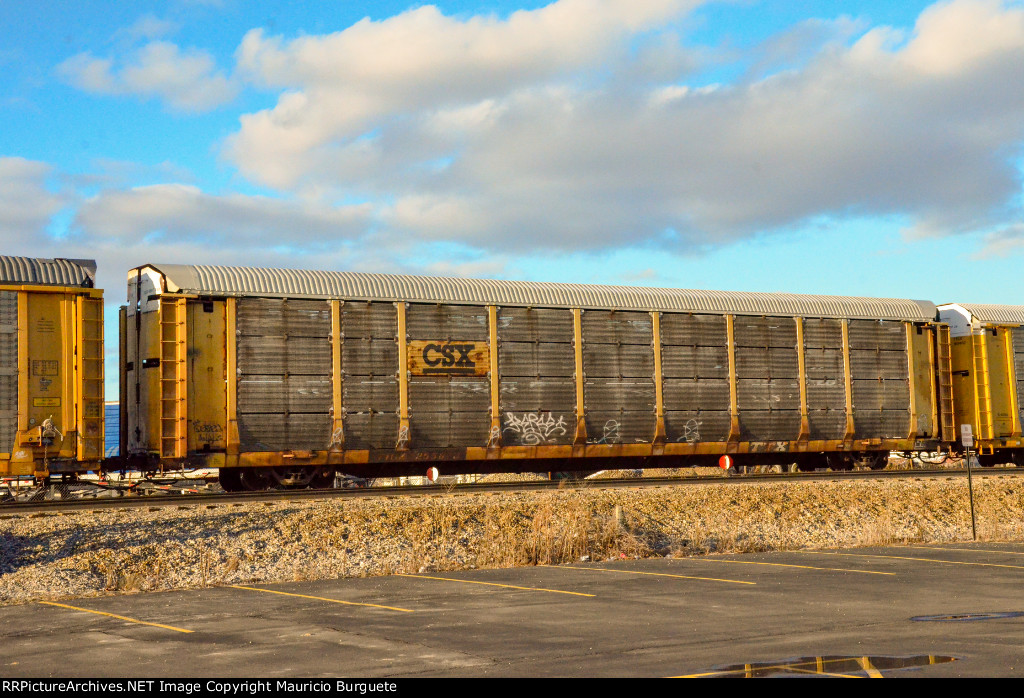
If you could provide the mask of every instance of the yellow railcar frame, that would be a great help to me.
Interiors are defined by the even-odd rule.
[[[0,291],[17,292],[18,320],[17,330],[18,342],[17,374],[18,378],[17,423],[14,442],[0,447],[0,475],[10,477],[32,477],[43,479],[55,474],[98,470],[104,455],[104,410],[103,291],[91,288],[29,284],[0,284]],[[46,343],[38,323],[33,327],[33,318],[46,304],[57,304],[50,308],[59,322],[59,348],[49,354],[58,358],[59,404],[53,404],[54,397],[38,397],[31,381],[33,355],[29,346]],[[42,421],[51,417],[60,434],[59,445],[44,444],[41,435]]]

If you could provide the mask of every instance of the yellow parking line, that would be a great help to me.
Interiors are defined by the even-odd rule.
[[[861,666],[870,678],[884,678],[881,672],[875,668],[871,662],[869,657],[865,656],[858,660]]]
[[[65,608],[114,618],[138,624],[152,626],[183,633],[192,633],[194,631],[177,627],[144,621],[132,618],[114,614],[60,603],[44,601],[38,603],[47,605]]]
[[[1024,555],[1024,552],[1020,551],[1006,551],[989,549],[975,548],[960,548],[933,546],[904,546],[909,548],[918,549],[943,550],[947,550],[971,552],[996,553],[1015,555]]]
[[[672,678],[698,678],[716,676],[726,676],[736,674],[750,673],[754,671],[773,670],[777,669],[810,674],[849,678],[863,678],[855,675],[825,672],[822,667],[826,664],[848,661],[847,657],[827,660],[819,660],[787,664],[781,664],[766,666],[747,665],[742,669],[734,669],[677,676]],[[801,667],[814,665],[817,669],[802,669]]]
[[[412,578],[475,584],[522,590],[538,591],[564,594],[588,597],[593,597],[596,595],[569,591],[511,585],[479,581],[449,578],[443,578],[423,575],[403,574],[399,574],[395,576],[411,577]]]
[[[555,568],[562,569],[608,572],[630,574],[657,576],[685,579],[701,580],[750,585],[756,585],[756,582],[703,577],[699,576],[682,575],[637,571],[612,569],[593,567],[582,568],[578,567],[560,565]]]
[[[807,669],[792,668],[789,670],[797,673],[829,677],[838,678],[865,678],[852,674],[834,673],[822,671],[814,671]]]
[[[796,551],[805,554],[837,555],[854,557],[908,560],[960,565],[977,566],[982,566],[1015,569],[1024,569],[1024,566],[1004,565],[993,563],[988,563],[957,561],[944,560],[925,558],[897,556],[862,554],[839,553],[819,551]]]
[[[403,612],[413,612],[413,609],[408,609],[368,603],[353,602],[322,597],[299,594],[274,590],[236,585],[230,585],[232,588],[269,593],[308,599],[347,605],[370,607]]]
[[[874,574],[879,575],[896,576],[896,573],[892,573],[876,571],[847,569],[841,568],[828,568],[781,563],[775,563],[754,561],[736,560],[717,558],[699,558],[703,561],[725,562],[728,563],[761,565],[776,566],[815,570]]]

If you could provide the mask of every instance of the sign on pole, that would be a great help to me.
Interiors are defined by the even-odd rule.
[[[960,424],[961,437],[961,441],[966,448],[969,448],[973,446],[973,439],[972,424]]]
[[[973,493],[972,475],[971,462],[972,458],[971,449],[973,445],[973,436],[971,424],[961,424],[961,440],[966,450],[965,459],[968,478],[968,487],[970,502],[973,540],[977,541],[976,520]]]

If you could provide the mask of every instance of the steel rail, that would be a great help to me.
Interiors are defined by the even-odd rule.
[[[176,507],[186,509],[241,505],[246,503],[265,502],[297,503],[340,498],[389,498],[570,489],[580,490],[639,489],[714,484],[727,486],[749,484],[858,480],[967,478],[967,469],[921,470],[811,472],[760,474],[750,474],[738,476],[683,476],[663,478],[642,478],[524,481],[362,488],[358,489],[286,490],[179,495],[128,495],[112,497],[0,503],[0,518],[33,514],[56,514],[107,509]],[[976,471],[976,477],[1024,476],[1024,468],[993,468]]]

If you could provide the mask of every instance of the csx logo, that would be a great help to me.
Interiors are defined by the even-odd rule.
[[[489,348],[486,342],[467,340],[450,339],[446,340],[411,340],[408,345],[408,365],[411,375],[417,376],[432,375],[467,375],[485,376],[489,369]]]
[[[429,367],[442,367],[447,368],[451,367],[471,369],[475,368],[475,363],[468,354],[476,347],[472,344],[432,344],[425,345],[422,352],[422,358],[425,365]]]

